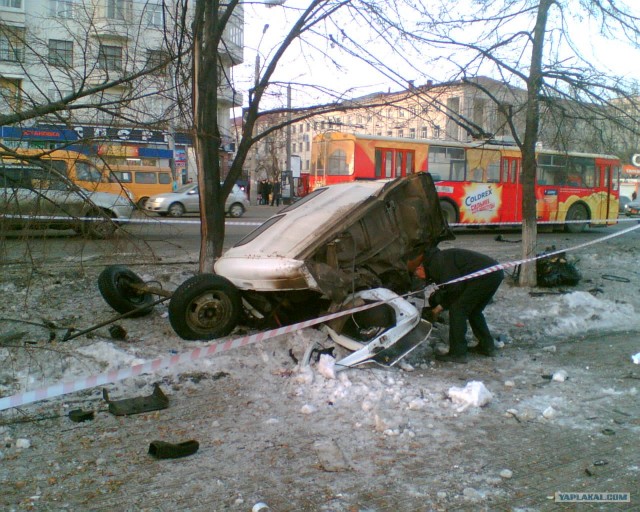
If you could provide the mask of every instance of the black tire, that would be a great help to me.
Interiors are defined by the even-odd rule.
[[[89,218],[92,217],[98,219],[94,221],[86,221],[81,223],[81,234],[89,238],[98,239],[107,239],[113,236],[118,226],[114,221],[109,212],[105,211],[95,211],[91,212],[88,212],[84,215]]]
[[[446,221],[447,221],[447,224],[458,223],[458,217],[456,209],[450,202],[446,201],[440,201],[440,206]]]
[[[245,212],[245,210],[242,204],[240,203],[233,203],[230,207],[228,212],[230,216],[234,218],[238,218],[242,216]]]
[[[143,284],[144,282],[139,276],[125,266],[119,265],[112,265],[105,268],[100,274],[98,278],[98,285],[100,293],[108,304],[116,311],[121,314],[128,313],[153,302],[153,294],[137,291],[129,285],[134,284]],[[145,316],[152,312],[153,308],[151,305],[150,307],[141,309],[130,316],[135,317]]]
[[[589,217],[589,213],[585,205],[579,204],[573,204],[569,209],[566,216],[566,221],[580,221],[584,220],[584,223],[571,223],[565,224],[565,230],[570,233],[579,233],[584,231],[588,224]]]
[[[143,197],[138,200],[137,205],[138,209],[143,210],[144,210],[148,199],[150,199],[147,197]]]
[[[209,274],[201,274],[187,280],[175,290],[169,303],[169,320],[175,332],[182,338],[186,340],[209,340],[225,336],[231,332],[236,326],[242,310],[240,291],[227,279],[217,275]]]
[[[176,202],[171,204],[168,208],[168,215],[172,217],[180,217],[184,215],[185,211],[184,207],[181,203],[177,202]]]

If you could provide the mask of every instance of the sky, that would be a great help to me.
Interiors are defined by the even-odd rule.
[[[318,51],[312,52],[301,49],[300,45],[293,45],[275,75],[275,80],[308,83],[342,92],[349,90],[346,97],[356,97],[373,92],[399,90],[406,87],[411,80],[418,85],[425,84],[427,80],[442,81],[448,80],[454,71],[442,61],[435,66],[418,70],[410,64],[425,61],[418,56],[408,59],[407,63],[400,62],[398,57],[390,54],[387,46],[379,43],[382,38],[378,37],[376,42],[367,42],[366,49],[377,55],[386,55],[401,71],[400,77],[393,79],[384,76],[354,57],[336,53],[330,42],[315,38],[316,50],[328,51],[336,60],[333,64],[318,56]],[[297,17],[297,9],[307,4],[306,0],[287,0],[284,5],[268,7],[254,4],[245,4],[245,42],[244,63],[234,70],[235,78],[241,89],[250,87],[255,75],[256,53],[259,53],[262,65],[271,55],[274,48],[288,31],[288,27]],[[604,38],[598,34],[598,24],[587,19],[567,18],[567,28],[576,46],[598,64],[599,69],[631,79],[640,79],[640,73],[629,63],[640,62],[640,51],[614,38]],[[293,101],[307,106],[323,96],[316,91],[305,96],[294,84]],[[550,47],[558,47],[558,31],[552,31],[547,34]],[[560,50],[555,56],[559,59],[566,59],[569,52]],[[273,102],[283,104],[286,96],[281,92]],[[353,34],[367,32],[366,28],[353,27]],[[633,4],[633,8],[640,14],[640,4]],[[443,51],[442,56],[450,55],[450,51]],[[329,33],[336,30],[327,25]],[[484,74],[491,76],[491,71],[487,70]],[[511,27],[512,31],[521,27]],[[338,69],[336,62],[343,67]],[[434,56],[431,50],[429,57]]]

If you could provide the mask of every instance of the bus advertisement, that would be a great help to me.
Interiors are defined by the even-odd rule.
[[[465,143],[437,140],[392,138],[388,137],[331,132],[315,137],[312,147],[311,171],[306,178],[309,191],[321,186],[358,179],[390,179],[421,171],[428,172],[433,176],[444,213],[449,223],[472,224],[518,224],[522,222],[521,154],[517,147],[483,141]],[[618,213],[620,161],[616,156],[548,150],[538,150],[536,155],[537,165],[535,190],[537,221],[562,225],[570,232],[581,232],[588,225],[615,225]]]

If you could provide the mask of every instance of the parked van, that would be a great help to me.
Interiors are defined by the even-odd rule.
[[[115,194],[129,200],[133,200],[133,195],[117,181],[113,181],[85,155],[76,151],[62,150],[56,150],[50,151],[42,149],[15,149],[16,156],[0,151],[0,161],[6,161],[19,162],[23,160],[19,157],[24,157],[24,162],[33,162],[39,160],[47,163],[54,171],[59,173],[62,178],[67,178],[74,184],[90,192],[105,192]]]
[[[0,153],[0,230],[7,228],[40,228],[71,229],[95,238],[105,238],[111,236],[120,224],[120,219],[130,219],[135,207],[126,194],[112,194],[100,190],[102,174],[91,164],[66,151],[56,151],[46,157],[41,157],[42,151],[24,150],[20,156],[11,156]],[[34,155],[41,158],[30,159]]]
[[[115,183],[118,183],[127,188],[134,195],[134,200],[140,209],[143,209],[149,197],[155,195],[162,193],[173,191],[173,179],[170,167],[141,166],[109,165],[104,168],[110,172],[110,180]]]

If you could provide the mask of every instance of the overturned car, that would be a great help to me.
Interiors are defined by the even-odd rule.
[[[406,177],[381,181],[358,181],[319,188],[276,214],[228,250],[215,264],[215,274],[201,274],[188,279],[173,292],[169,305],[169,319],[174,330],[182,339],[195,340],[212,339],[227,335],[239,324],[260,328],[288,325],[343,308],[361,291],[381,289],[393,292],[396,302],[404,300],[398,296],[417,289],[408,265],[422,254],[425,249],[453,236],[442,213],[432,178],[428,173],[417,173]],[[119,312],[151,304],[153,299],[136,277],[119,266],[120,270],[105,270],[100,288],[107,302]],[[400,322],[387,314],[369,315],[382,320],[387,329]],[[360,340],[369,343],[373,339],[370,335]],[[338,339],[345,336],[334,330]]]

